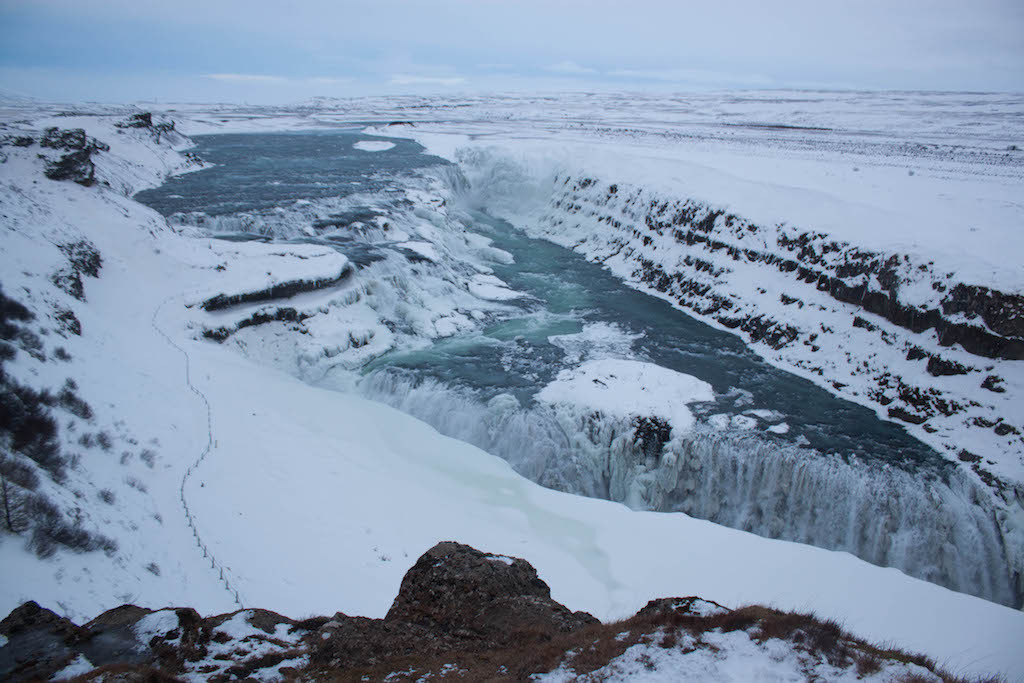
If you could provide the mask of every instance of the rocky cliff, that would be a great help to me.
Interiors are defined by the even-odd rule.
[[[875,251],[800,226],[759,224],[705,202],[577,174],[555,177],[550,198],[529,231],[579,251],[631,282],[746,338],[759,353],[893,420],[900,421],[921,438],[962,463],[1011,503],[1022,497],[1016,475],[1024,458],[1024,428],[1015,399],[1024,353],[1024,295],[980,285],[912,254]]]

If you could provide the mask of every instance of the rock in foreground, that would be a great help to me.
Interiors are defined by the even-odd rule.
[[[131,605],[111,609],[81,627],[29,601],[0,622],[0,679],[18,681],[70,678],[111,681],[213,680],[419,680],[423,679],[494,680],[627,680],[645,672],[712,679],[746,659],[752,676],[768,670],[808,677],[901,680],[950,680],[931,661],[896,651],[879,649],[843,633],[835,623],[754,606],[733,611],[696,597],[655,600],[625,622],[604,625],[585,612],[574,612],[551,599],[549,587],[523,559],[488,554],[455,542],[443,542],[426,552],[406,574],[395,602],[383,620],[337,614],[298,621],[265,610],[251,609],[205,618],[188,607],[151,610]]]

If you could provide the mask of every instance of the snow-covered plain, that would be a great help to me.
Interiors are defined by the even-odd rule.
[[[77,509],[86,526],[116,538],[120,547],[112,557],[63,551],[42,561],[24,550],[21,539],[5,534],[0,547],[4,577],[0,612],[30,598],[79,620],[126,601],[152,607],[186,603],[205,613],[228,611],[239,602],[299,617],[312,612],[384,615],[408,566],[437,540],[454,539],[493,553],[523,557],[535,565],[557,600],[605,619],[627,616],[653,597],[695,594],[731,606],[751,602],[816,612],[865,637],[924,652],[958,672],[1024,674],[1017,646],[1024,635],[1024,617],[1020,612],[908,577],[840,553],[759,537],[677,514],[633,512],[618,504],[546,490],[518,476],[502,461],[385,406],[316,387],[200,338],[194,304],[207,292],[221,293],[251,258],[277,259],[264,283],[287,282],[309,273],[304,245],[289,259],[280,245],[235,245],[168,228],[161,217],[124,196],[188,166],[169,147],[111,125],[123,112],[107,116],[60,118],[53,124],[82,126],[113,148],[98,157],[99,173],[111,186],[88,188],[46,180],[32,152],[6,149],[0,175],[3,191],[3,292],[29,305],[73,359],[66,366],[20,354],[7,368],[27,383],[55,387],[72,375],[97,416],[62,432],[68,449],[84,449],[76,435],[101,429],[114,433],[114,451],[87,449],[65,485],[44,484],[66,510]],[[86,301],[76,301],[52,285],[49,275],[65,261],[56,244],[85,237],[104,255],[99,279],[85,281]],[[296,127],[331,119],[304,111],[281,117],[231,112],[228,125],[240,128]],[[70,308],[82,323],[82,334],[57,337],[56,309]],[[181,130],[213,130],[220,112],[181,123]],[[33,132],[50,122],[16,123],[8,118],[8,132]],[[299,295],[327,306],[321,297],[346,296],[341,288]],[[433,145],[436,152],[468,141],[445,134]],[[144,442],[159,450],[150,468],[139,451]],[[112,504],[96,500],[103,488],[114,492]],[[189,528],[181,502],[185,500],[196,529]],[[30,118],[38,112],[19,110],[14,120]]]

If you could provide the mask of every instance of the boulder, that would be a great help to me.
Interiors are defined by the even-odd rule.
[[[75,129],[65,130],[53,127],[47,129],[40,141],[41,147],[67,151],[57,160],[48,160],[44,172],[45,176],[52,180],[71,180],[85,186],[95,185],[95,166],[91,157],[96,151],[109,151],[109,146],[94,139],[89,139],[83,129]]]
[[[0,634],[8,640],[0,650],[0,680],[46,680],[76,658],[82,644],[89,639],[88,631],[30,600],[14,610],[0,624]]]
[[[549,637],[556,633],[573,631],[599,621],[585,612],[574,612],[552,599],[549,588],[529,563],[522,559],[484,553],[469,546],[453,542],[442,542],[427,551],[405,575],[397,597],[385,618],[386,622],[407,622],[462,639],[484,641],[495,646],[505,643],[515,635],[530,632]]]

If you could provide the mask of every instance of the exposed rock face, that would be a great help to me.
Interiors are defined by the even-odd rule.
[[[345,281],[354,272],[350,265],[346,265],[334,277],[312,280],[295,280],[279,283],[266,288],[255,291],[228,295],[224,294],[219,294],[201,302],[200,307],[205,311],[215,311],[242,304],[263,302],[292,297],[297,294],[335,286]]]
[[[95,167],[91,157],[96,151],[109,151],[109,146],[87,137],[83,129],[64,130],[54,127],[47,129],[39,142],[42,147],[67,152],[57,159],[48,161],[44,173],[50,180],[71,180],[85,186],[95,185]]]
[[[497,644],[508,640],[510,632],[521,630],[542,631],[551,633],[572,631],[598,621],[589,614],[571,611],[551,599],[549,588],[529,563],[521,559],[485,554],[468,546],[452,542],[443,542],[426,552],[404,577],[398,596],[385,618],[386,622],[407,622],[465,639],[487,641]]]
[[[130,116],[125,120],[114,125],[123,129],[138,129],[150,132],[153,136],[159,145],[162,137],[169,137],[178,135],[176,130],[176,126],[174,122],[169,120],[158,122],[153,122],[153,116],[151,112],[140,112]],[[190,161],[199,159],[193,155],[186,154],[187,157],[191,156]]]
[[[116,124],[123,128],[152,128],[153,124],[151,112],[141,112],[130,116],[126,121]]]
[[[985,461],[969,468],[1007,504],[1019,506],[1020,484],[988,470],[987,466],[1013,466],[1024,454],[1024,439],[1007,428],[1024,432],[1013,399],[1014,383],[1004,363],[1024,358],[1024,295],[972,283],[919,256],[866,249],[826,234],[783,224],[760,224],[697,199],[671,196],[639,186],[611,183],[578,174],[556,177],[548,204],[530,231],[607,265],[622,278],[660,293],[673,302],[737,332],[777,360],[843,395],[934,437],[930,441],[954,460],[968,434]],[[976,418],[1008,423],[1000,432],[979,428]]]
[[[78,626],[33,602],[27,602],[13,611],[0,624],[0,634],[7,638],[8,642],[0,651],[0,678],[11,680],[46,679],[62,667],[64,662],[74,659],[76,651],[88,640],[89,634],[87,630]]]
[[[289,680],[416,680],[455,678],[462,680],[529,680],[532,674],[561,669],[580,674],[596,671],[637,643],[678,650],[681,657],[705,647],[722,652],[701,641],[704,633],[745,630],[755,643],[769,638],[790,640],[796,657],[805,655],[808,673],[824,659],[832,666],[853,670],[864,657],[877,658],[877,672],[885,655],[901,664],[909,659],[934,672],[934,664],[896,651],[882,652],[842,632],[836,624],[754,606],[735,611],[696,597],[655,599],[625,623],[602,625],[589,614],[571,611],[550,598],[550,591],[531,565],[522,559],[487,554],[455,542],[443,542],[426,552],[404,578],[398,596],[384,620],[345,616],[313,617],[298,622],[269,611],[253,609],[205,618],[189,608],[154,610],[128,605],[112,609],[81,627],[29,601],[0,622],[0,678],[17,682],[85,674],[85,680],[178,681],[180,676],[211,681],[284,679]]]
[[[443,541],[426,552],[407,573],[391,609],[382,621],[337,615],[321,627],[320,646],[311,656],[312,665],[325,670],[373,668],[384,661],[404,658],[423,659],[454,652],[476,652],[496,650],[513,644],[547,642],[559,634],[570,633],[599,621],[585,612],[574,612],[551,599],[549,588],[529,563],[522,559],[486,554],[466,545]]]

